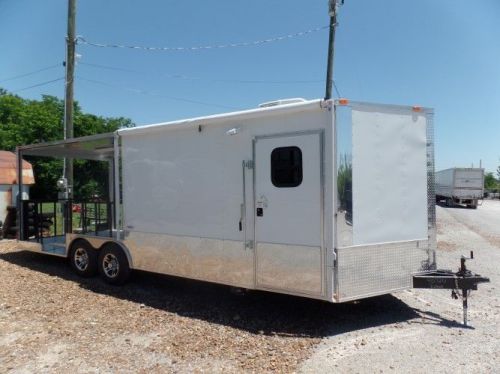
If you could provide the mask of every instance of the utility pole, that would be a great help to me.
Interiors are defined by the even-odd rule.
[[[76,0],[68,0],[68,13],[67,34],[66,43],[67,49],[65,65],[66,69],[65,90],[64,126],[64,139],[68,139],[73,138],[74,134],[73,128],[73,112],[74,90],[74,69],[75,65],[76,27]],[[67,187],[66,190],[67,198],[72,198],[73,194],[73,159],[64,158],[64,172],[63,176],[66,180]]]
[[[332,95],[333,77],[334,52],[335,30],[337,23],[337,12],[340,5],[343,5],[344,0],[329,0],[329,14],[330,18],[329,37],[329,42],[327,64],[326,90],[325,96],[325,100],[331,99]]]

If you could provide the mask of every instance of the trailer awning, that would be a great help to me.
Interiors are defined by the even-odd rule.
[[[115,133],[108,133],[57,141],[17,147],[21,157],[26,156],[38,156],[45,157],[66,158],[96,160],[100,160],[105,161],[113,158],[114,152],[114,141]]]

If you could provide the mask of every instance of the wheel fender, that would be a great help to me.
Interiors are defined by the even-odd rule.
[[[70,241],[68,245],[67,243],[65,257],[68,258],[69,258],[70,252],[72,247],[75,243],[79,241],[83,241],[85,242],[93,248],[95,249],[89,241],[84,238],[80,237],[77,237]]]
[[[131,269],[133,269],[133,264],[132,257],[129,250],[128,249],[123,243],[114,241],[105,241],[99,248],[99,250],[104,246],[108,244],[112,244],[116,245],[122,249],[127,258],[130,270]]]

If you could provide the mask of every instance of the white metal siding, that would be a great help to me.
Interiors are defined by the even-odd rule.
[[[135,268],[252,288],[255,286],[253,249],[245,247],[243,242],[254,239],[253,170],[246,170],[246,215],[243,219],[243,231],[239,231],[243,199],[242,161],[253,159],[252,140],[257,136],[314,130],[323,130],[331,140],[332,114],[328,109],[309,103],[300,110],[298,108],[260,113],[253,118],[249,113],[239,116],[208,118],[206,122],[202,119],[140,129],[120,132],[122,140],[122,160],[125,243],[131,250]],[[325,146],[325,160],[328,197],[323,208],[328,216],[326,226],[332,228],[332,143]],[[290,234],[289,245],[302,244],[296,232]],[[227,135],[227,130],[238,129],[237,135]],[[278,290],[282,292],[297,293],[293,288]],[[331,232],[326,235],[332,248]],[[329,291],[334,292],[330,284]]]
[[[352,184],[353,194],[353,245],[421,239],[426,239],[428,234],[427,199],[426,125],[426,114],[417,114],[410,111],[364,108],[353,108],[352,114],[353,132],[353,180]]]

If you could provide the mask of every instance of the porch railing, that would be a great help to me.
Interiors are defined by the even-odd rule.
[[[22,228],[20,236],[21,240],[32,240],[43,243],[44,239],[62,236],[68,233],[77,233],[94,235],[99,236],[112,236],[113,224],[113,203],[109,201],[86,201],[64,200],[23,200],[21,203],[21,218]]]

